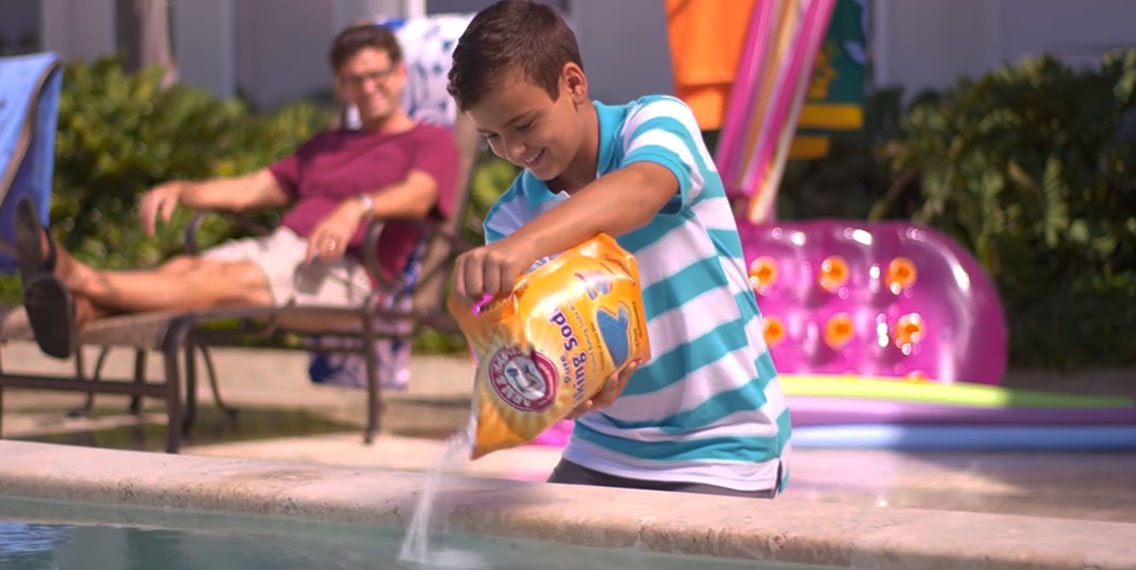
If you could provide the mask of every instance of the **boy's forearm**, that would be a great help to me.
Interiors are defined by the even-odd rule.
[[[579,191],[570,199],[534,219],[504,239],[525,244],[535,260],[558,253],[600,233],[604,233],[617,237],[646,225],[678,191],[677,182],[672,174],[660,165],[641,163],[607,174]]]

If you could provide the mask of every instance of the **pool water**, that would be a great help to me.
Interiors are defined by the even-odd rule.
[[[141,508],[19,499],[0,496],[0,570],[250,570],[262,568],[277,570],[367,570],[447,568],[497,570],[565,569],[722,570],[732,569],[783,570],[805,568],[797,565],[765,565],[749,561],[658,554],[632,549],[599,549],[527,541],[495,540],[449,535],[431,539],[438,549],[434,565],[405,564],[397,560],[403,532],[374,526],[321,523],[301,520],[173,509]]]

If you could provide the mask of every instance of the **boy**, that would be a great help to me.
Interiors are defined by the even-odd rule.
[[[653,359],[611,377],[600,394],[574,412],[576,427],[550,482],[639,488],[767,498],[775,497],[785,482],[782,459],[788,447],[789,417],[763,336],[759,310],[749,286],[736,225],[721,182],[689,108],[675,98],[654,95],[617,107],[590,101],[575,36],[555,10],[526,0],[503,0],[477,14],[454,50],[448,89],[461,109],[473,120],[495,153],[526,169],[488,212],[484,225],[488,244],[460,256],[455,269],[456,292],[469,298],[511,290],[518,276],[540,261],[600,232],[608,233],[638,259]]]

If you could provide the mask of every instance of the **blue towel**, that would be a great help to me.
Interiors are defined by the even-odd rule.
[[[0,58],[0,241],[0,274],[13,274],[16,270],[14,251],[14,211],[17,201],[24,196],[31,196],[36,204],[41,223],[47,224],[52,183],[55,136],[62,74],[58,58],[53,52]]]

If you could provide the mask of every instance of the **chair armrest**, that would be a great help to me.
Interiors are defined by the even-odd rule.
[[[188,223],[184,236],[184,251],[189,254],[199,254],[200,250],[197,239],[200,228],[205,219],[211,215],[216,215],[228,220],[235,225],[258,236],[264,236],[271,233],[270,229],[240,214],[219,210],[199,210]]]
[[[383,219],[372,219],[368,224],[362,245],[361,261],[366,271],[376,285],[376,293],[383,293],[391,295],[396,295],[405,289],[405,281],[400,278],[397,282],[386,277],[382,273],[378,260],[378,245],[387,220]]]

